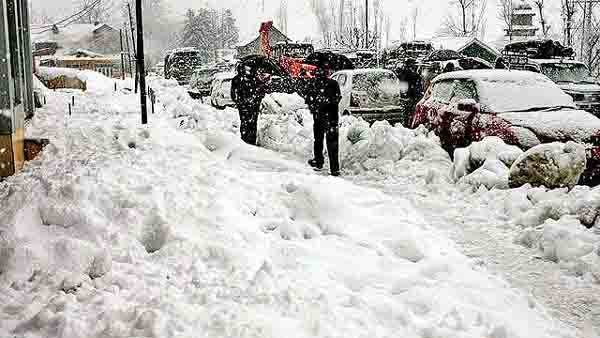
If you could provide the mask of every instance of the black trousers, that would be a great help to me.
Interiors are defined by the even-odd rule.
[[[259,111],[259,106],[255,107],[245,107],[239,108],[239,114],[241,123],[240,128],[241,137],[244,142],[251,145],[257,145],[257,126]]]
[[[324,157],[323,153],[324,143],[324,139],[326,139],[327,148],[331,172],[339,172],[340,168],[339,161],[339,128],[337,123],[330,126],[327,119],[319,118],[317,115],[313,114],[314,122],[313,128],[314,134],[314,153],[315,161],[320,164],[324,164]]]

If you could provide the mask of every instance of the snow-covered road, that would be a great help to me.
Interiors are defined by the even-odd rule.
[[[38,160],[29,163],[21,173],[0,183],[0,337],[424,337],[506,338],[511,337],[586,337],[560,321],[532,295],[459,252],[461,248],[446,236],[446,230],[456,230],[456,218],[427,212],[427,193],[434,195],[436,185],[420,186],[399,181],[394,184],[358,176],[345,179],[322,176],[310,170],[295,156],[243,145],[235,134],[235,111],[217,111],[190,101],[185,91],[158,80],[154,82],[162,105],[148,127],[140,127],[136,96],[110,92],[111,84],[91,88],[89,93],[49,93],[49,105],[38,112],[27,133],[50,138],[52,143]],[[72,94],[77,102],[73,116],[67,117],[65,107]],[[431,182],[435,173],[414,173]]]

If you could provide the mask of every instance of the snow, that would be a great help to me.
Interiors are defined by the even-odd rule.
[[[184,89],[164,80],[153,80],[161,109],[150,118],[151,125],[140,128],[136,96],[117,92],[80,93],[78,110],[68,119],[62,108],[72,93],[49,93],[49,105],[39,111],[27,133],[49,137],[52,143],[40,157],[27,165],[23,172],[1,183],[2,202],[0,298],[0,335],[38,337],[192,337],[201,332],[210,337],[319,337],[332,336],[365,337],[379,336],[434,337],[576,337],[570,329],[554,321],[541,306],[531,306],[530,297],[468,260],[406,200],[343,179],[318,176],[294,157],[244,145],[236,135],[234,110],[221,112],[187,100]],[[397,166],[443,164],[450,166],[434,136],[381,123],[372,127],[371,151]],[[388,142],[399,145],[394,152],[380,147]],[[353,147],[365,138],[346,136]],[[346,121],[347,125],[360,131],[360,121]]]
[[[86,83],[88,94],[97,95],[106,95],[114,91],[115,80],[107,77],[101,73],[89,70],[80,70],[68,68],[50,67],[38,67],[37,75],[41,78],[46,81],[62,76],[78,79]],[[129,87],[133,87],[126,82],[122,84]]]
[[[505,144],[500,138],[493,136],[491,137],[486,137],[481,141],[473,143],[466,148],[460,148],[455,150],[454,155],[454,163],[452,169],[452,177],[461,184],[465,184],[473,186],[477,188],[483,185],[488,189],[497,188],[503,189],[508,188],[508,177],[509,169],[515,161],[523,152],[518,147]]]
[[[550,188],[573,187],[578,183],[581,175],[586,168],[586,154],[585,147],[580,144],[570,141],[566,143],[553,142],[553,143],[542,144],[530,149],[517,158],[510,170],[509,183],[511,187],[517,187],[527,183],[537,186],[544,186]]]
[[[477,86],[480,99],[480,103],[484,105],[488,111],[498,113],[520,111],[536,108],[553,107],[560,106],[574,107],[573,101],[571,97],[563,92],[560,88],[544,75],[525,71],[519,71],[497,70],[478,70],[460,71],[442,74],[435,78],[434,82],[458,79],[469,79],[475,82]]]
[[[589,142],[591,137],[600,132],[600,119],[588,112],[582,110],[569,109],[565,110],[560,110],[518,113],[506,113],[498,115],[509,122],[514,126],[527,128],[535,132],[535,134],[546,139],[567,141],[569,140],[584,143]]]

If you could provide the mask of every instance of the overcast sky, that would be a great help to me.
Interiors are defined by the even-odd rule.
[[[240,40],[244,41],[256,37],[260,21],[267,18],[274,19],[281,0],[168,0],[164,0],[171,8],[173,16],[181,17],[188,7],[198,8],[209,5],[214,8],[231,8],[236,16],[240,29]],[[380,0],[384,5],[386,13],[391,18],[392,28],[391,40],[397,39],[399,35],[401,18],[410,16],[412,2],[420,3],[421,13],[419,20],[418,38],[431,38],[440,27],[441,22],[448,11],[450,0]],[[308,36],[318,36],[318,28],[313,14],[310,9],[310,0],[287,0],[289,16],[288,23],[288,35],[294,40],[302,40]],[[30,0],[33,7],[46,9],[50,13],[61,17],[73,11],[73,3],[78,0]],[[486,39],[493,39],[502,34],[503,27],[497,18],[496,0],[488,0]],[[549,17],[556,17],[559,0],[547,0],[551,5]],[[265,2],[265,9],[263,12],[261,4]],[[556,22],[555,27],[560,26],[560,22]]]

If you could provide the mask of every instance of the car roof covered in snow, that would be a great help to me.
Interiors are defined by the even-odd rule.
[[[497,113],[523,111],[534,109],[552,107],[575,107],[572,98],[566,94],[553,82],[543,74],[526,71],[492,70],[470,70],[466,71],[459,71],[442,74],[434,79],[433,83],[448,80],[470,80],[476,83],[478,90],[478,96],[479,102],[487,107],[489,111]]]
[[[562,63],[567,64],[579,64],[584,65],[586,64],[582,62],[577,60],[565,59],[556,58],[554,59],[530,59],[528,60],[532,63],[541,64],[558,64]]]
[[[226,80],[233,79],[236,75],[236,73],[232,72],[222,72],[214,75],[214,79],[217,80]]]
[[[441,74],[433,80],[434,83],[445,80],[460,79],[470,79],[474,81],[488,81],[511,82],[515,81],[538,82],[543,82],[550,81],[547,77],[542,74],[526,71],[491,69],[492,70],[472,70],[458,71]]]
[[[339,74],[349,74],[351,75],[375,73],[389,73],[394,74],[391,70],[383,69],[377,69],[366,68],[362,69],[344,70],[342,70],[337,72],[332,75]]]

